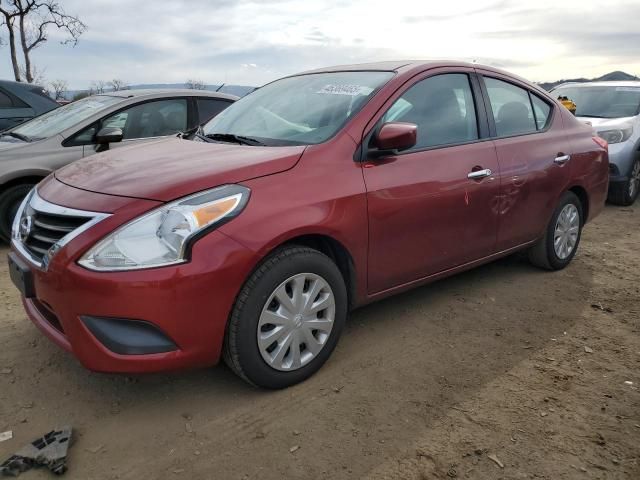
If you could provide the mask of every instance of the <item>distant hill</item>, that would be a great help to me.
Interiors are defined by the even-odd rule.
[[[565,79],[553,82],[543,82],[537,84],[548,91],[560,84],[570,82],[585,82],[608,81],[627,81],[640,80],[638,77],[621,71],[614,71],[597,78],[591,79],[582,78],[572,79]]]
[[[204,90],[211,91],[220,91],[220,92],[234,95],[241,97],[253,91],[257,87],[250,86],[225,84],[223,85],[206,85]],[[127,88],[131,90],[142,89],[181,89],[188,88],[186,84],[180,83],[173,83],[169,84],[163,83],[158,83],[156,84],[141,84],[131,85]],[[67,100],[72,100],[77,94],[85,92],[87,90],[69,90],[64,93],[64,95]]]

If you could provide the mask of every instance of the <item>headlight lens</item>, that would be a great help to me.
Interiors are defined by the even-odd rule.
[[[102,240],[93,247],[79,260],[79,264],[91,270],[99,271],[132,270],[163,266],[185,262],[189,242],[198,234],[204,230],[218,226],[239,214],[247,203],[250,193],[248,188],[237,185],[226,185],[164,205],[126,224]]]
[[[620,143],[624,142],[630,138],[633,132],[633,127],[630,125],[628,125],[623,127],[604,131],[597,132],[600,137],[604,139],[610,144]]]

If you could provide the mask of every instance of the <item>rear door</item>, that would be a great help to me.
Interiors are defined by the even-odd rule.
[[[497,250],[503,251],[534,240],[542,235],[554,208],[570,177],[570,152],[561,116],[556,110],[557,106],[518,81],[495,73],[478,70],[485,95],[491,131],[500,165],[500,183],[499,220]]]
[[[497,217],[494,206],[499,193],[498,166],[494,145],[489,138],[484,108],[479,87],[471,69],[436,69],[421,75],[390,98],[379,117],[372,121],[373,126],[363,145],[371,145],[370,138],[381,125],[388,122],[409,122],[418,125],[418,142],[414,148],[391,156],[375,159],[365,159],[363,173],[367,190],[369,222],[369,292],[374,293],[422,278],[492,254],[496,249]],[[481,170],[487,174],[473,179],[468,175]]]

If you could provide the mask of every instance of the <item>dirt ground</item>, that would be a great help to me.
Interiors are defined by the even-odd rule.
[[[16,290],[11,286],[4,261],[0,268],[0,431],[13,430],[14,439],[0,443],[0,460],[55,426],[70,424],[77,431],[66,478],[72,479],[332,479],[355,478],[378,479],[640,479],[640,208],[609,207],[585,232],[578,256],[567,270],[555,273],[538,271],[518,255],[361,309],[353,314],[335,354],[318,374],[299,386],[276,393],[249,388],[225,367],[166,375],[133,377],[93,374],[83,369],[73,358],[50,343],[25,319]],[[49,478],[48,472],[25,472],[24,478]]]

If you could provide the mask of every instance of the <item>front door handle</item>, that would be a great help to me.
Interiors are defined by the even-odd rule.
[[[554,159],[554,163],[560,165],[562,165],[566,163],[571,159],[570,155],[564,155],[560,154]]]
[[[491,176],[492,174],[492,170],[488,169],[483,169],[479,170],[473,171],[467,175],[468,179],[471,179],[476,180]]]

